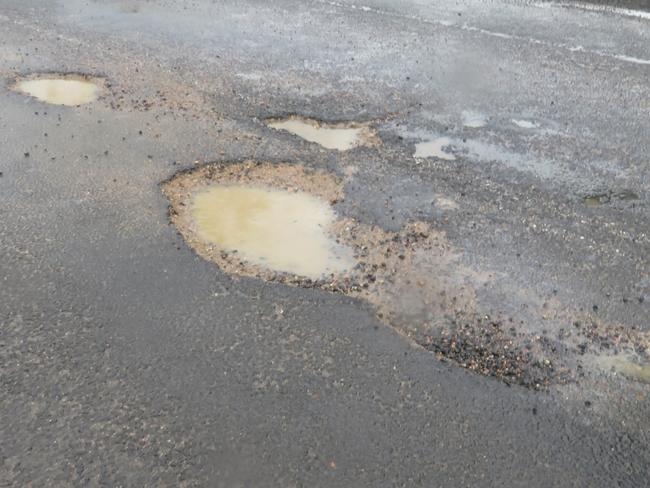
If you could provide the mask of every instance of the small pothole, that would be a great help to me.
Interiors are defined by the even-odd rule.
[[[616,202],[624,202],[636,200],[640,198],[638,194],[631,190],[625,189],[620,190],[611,190],[595,193],[593,193],[583,196],[582,199],[585,205],[591,207],[595,207]]]
[[[630,380],[642,383],[650,384],[650,363],[645,363],[637,361],[630,357],[623,354],[618,355],[600,356],[595,359],[600,367],[605,370],[621,374]]]
[[[97,78],[76,74],[41,74],[19,79],[12,87],[15,91],[35,98],[44,102],[57,105],[72,106],[76,106],[93,102],[97,100],[103,89],[103,81]]]
[[[583,197],[583,201],[587,206],[592,207],[599,206],[603,204],[611,203],[611,195],[608,193],[600,193],[598,194],[591,194]]]
[[[529,120],[523,119],[514,119],[514,118],[510,120],[517,126],[524,129],[534,129],[539,128],[539,124],[537,122]]]
[[[301,138],[310,142],[316,143],[328,149],[343,151],[349,150],[359,146],[373,146],[378,144],[379,140],[374,131],[368,125],[356,123],[347,123],[329,124],[312,119],[293,116],[283,119],[271,119],[267,121],[267,125],[272,128],[278,130],[284,130]]]
[[[469,128],[481,128],[486,126],[488,122],[488,117],[484,114],[479,112],[473,111],[464,111],[461,113],[463,126]]]
[[[455,155],[451,151],[451,146],[452,142],[450,138],[446,137],[441,137],[433,140],[417,143],[415,147],[414,158],[419,159],[434,157],[440,159],[452,161],[456,159]]]

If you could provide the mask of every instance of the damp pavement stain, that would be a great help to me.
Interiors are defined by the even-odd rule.
[[[138,4],[134,3],[123,3],[125,4],[121,4],[119,8],[120,12],[132,14],[141,12],[140,11],[140,7]]]
[[[501,146],[489,143],[477,139],[455,140],[454,143],[456,147],[470,158],[485,163],[495,163],[511,169],[532,174],[543,179],[557,179],[562,178],[568,181],[581,181],[586,180],[585,175],[572,174],[571,170],[568,170],[565,165],[559,162],[538,157],[530,153],[518,153]]]
[[[80,76],[50,76],[31,79],[21,80],[14,85],[14,90],[37,99],[44,102],[56,105],[72,106],[76,106],[89,103],[96,101],[99,96],[101,89],[98,83],[84,78]]]
[[[245,260],[274,271],[290,273],[318,280],[324,276],[343,272],[352,268],[355,264],[351,250],[337,243],[329,237],[328,231],[336,216],[329,203],[305,193],[237,185],[233,186],[214,186],[197,194],[194,199],[192,213],[199,236],[227,252],[235,252]]]
[[[590,175],[577,172],[567,163],[538,156],[531,152],[527,153],[519,153],[502,146],[480,140],[433,134],[427,135],[424,131],[400,130],[401,136],[425,141],[415,144],[414,157],[418,162],[428,158],[434,158],[451,161],[461,158],[466,161],[489,164],[496,164],[504,168],[530,174],[538,178],[546,180],[561,180],[579,189],[586,187],[601,186],[601,179],[596,175]]]
[[[377,144],[379,140],[373,131],[365,125],[352,123],[348,124],[343,123],[339,124],[327,124],[316,120],[296,117],[290,117],[286,119],[267,121],[267,125],[273,129],[286,131],[303,139],[320,145],[328,149],[343,151],[349,150],[361,146],[372,146]]]
[[[447,137],[442,137],[429,141],[417,143],[415,146],[415,150],[414,157],[417,159],[422,159],[432,157],[451,161],[456,159],[455,155],[449,151],[449,148],[452,143],[451,139]]]

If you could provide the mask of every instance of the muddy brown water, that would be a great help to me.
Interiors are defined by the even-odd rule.
[[[290,117],[282,120],[273,120],[267,121],[267,125],[273,129],[286,131],[303,139],[320,145],[328,149],[343,151],[349,150],[359,146],[366,146],[375,145],[378,141],[374,133],[367,126],[359,124],[327,124],[316,120],[297,117]]]
[[[627,378],[637,382],[650,384],[650,363],[641,363],[628,356],[621,354],[622,355],[608,356],[601,356],[596,359],[598,365],[604,369],[604,370],[621,374]]]
[[[14,89],[19,92],[50,104],[69,106],[76,106],[93,102],[98,98],[100,91],[100,86],[92,81],[84,79],[81,77],[49,76],[32,79],[20,80],[15,84]]]
[[[350,249],[335,242],[329,235],[329,230],[336,217],[330,205],[326,202],[307,193],[240,185],[216,185],[200,192],[194,197],[192,213],[200,237],[228,252],[236,252],[246,261],[274,271],[289,273],[317,280],[329,274],[340,273],[352,268],[355,263]]]

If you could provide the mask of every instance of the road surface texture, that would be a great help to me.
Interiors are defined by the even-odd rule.
[[[650,487],[650,392],[647,357],[650,305],[650,19],[642,1],[615,7],[557,2],[381,0],[193,0],[108,1],[0,0],[0,341],[0,486],[365,487]],[[196,253],[170,221],[169,200],[160,187],[182,170],[196,171],[208,164],[238,164],[249,161],[327,172],[343,181],[345,197],[333,206],[338,215],[396,237],[411,222],[426,224],[445,250],[421,258],[426,284],[401,275],[401,290],[392,299],[398,318],[380,315],[381,299],[230,273]],[[294,114],[323,121],[369,123],[381,143],[344,152],[330,150],[267,126],[265,120]],[[103,95],[98,101],[78,107],[49,105],[11,89],[17,78],[47,72],[88,74],[106,80]],[[414,158],[417,143],[439,142],[438,156]]]

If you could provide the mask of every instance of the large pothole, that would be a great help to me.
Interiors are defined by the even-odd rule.
[[[426,349],[478,373],[535,388],[545,387],[554,376],[553,366],[537,359],[542,354],[535,346],[522,350],[513,330],[504,330],[501,324],[479,314],[477,310],[475,288],[488,279],[463,266],[445,234],[424,222],[412,222],[398,232],[391,232],[347,218],[338,217],[331,206],[344,198],[342,179],[322,171],[310,171],[299,165],[249,162],[233,164],[210,164],[177,175],[163,185],[163,191],[171,203],[170,218],[190,246],[228,273],[340,293],[364,299],[373,304],[382,320]]]
[[[84,75],[74,74],[41,74],[19,79],[18,79],[12,88],[18,92],[32,97],[44,102],[57,105],[72,106],[76,106],[93,102],[97,100],[103,89],[103,80]]]
[[[328,232],[335,219],[335,215],[329,203],[308,193],[241,185],[215,185],[195,195],[192,204],[192,216],[198,236],[206,242],[230,253],[236,253],[245,262],[277,271],[317,279],[351,270],[355,263],[350,249],[336,242],[328,236]]]

